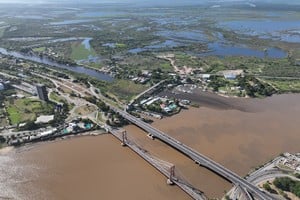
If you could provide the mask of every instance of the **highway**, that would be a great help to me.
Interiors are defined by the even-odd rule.
[[[263,200],[273,200],[274,197],[262,191],[258,188],[249,182],[223,166],[209,158],[199,153],[182,143],[159,130],[146,123],[122,110],[113,107],[110,108],[132,123],[136,125],[152,135],[181,152],[202,166],[207,168],[225,178],[231,182],[244,188],[250,193],[257,198]]]

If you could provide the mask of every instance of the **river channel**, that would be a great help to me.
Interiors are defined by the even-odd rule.
[[[126,148],[120,146],[119,142],[109,135],[104,136],[81,138],[46,144],[41,143],[32,149],[14,152],[6,156],[0,156],[0,165],[2,177],[0,183],[7,193],[0,195],[12,197],[24,197],[14,199],[40,199],[45,196],[49,199],[119,199],[190,199],[187,195],[175,187],[166,186],[166,179],[143,160]],[[294,94],[278,95],[264,99],[243,99],[218,97],[213,94],[208,94],[201,99],[202,93],[199,97],[200,109],[192,108],[172,117],[156,121],[152,124],[185,144],[217,161],[241,176],[245,175],[251,170],[283,152],[299,152],[300,108],[300,94]],[[180,153],[157,140],[152,140],[147,137],[146,133],[134,126],[127,126],[128,137],[151,154],[176,166],[176,173],[202,191],[210,198],[219,198],[224,195],[224,191],[230,189],[231,184],[208,170],[200,167]],[[11,168],[7,166],[16,166]]]
[[[27,60],[28,60],[42,64],[48,65],[54,67],[64,69],[81,74],[84,74],[95,78],[99,80],[111,82],[113,79],[110,75],[91,69],[81,66],[71,66],[58,63],[51,60],[47,58],[35,56],[33,55],[27,55],[17,52],[13,51],[9,51],[3,48],[0,48],[0,54],[6,55],[8,56],[12,56],[16,58]]]

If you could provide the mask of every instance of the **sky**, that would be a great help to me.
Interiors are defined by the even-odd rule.
[[[249,2],[268,2],[273,3],[294,4],[300,4],[300,0],[287,0],[289,1],[283,0],[0,0],[0,3],[31,3],[29,4],[35,3],[39,4],[44,3],[148,3],[146,4],[155,3],[160,3],[164,4],[171,3],[169,4],[178,3],[182,4],[189,3],[194,3],[209,2],[213,3],[228,2],[233,2],[237,1],[242,2],[240,1]]]

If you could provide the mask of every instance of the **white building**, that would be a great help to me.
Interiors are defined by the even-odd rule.
[[[4,90],[4,86],[1,82],[0,85],[0,91]]]

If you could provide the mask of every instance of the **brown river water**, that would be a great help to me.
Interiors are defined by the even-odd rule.
[[[0,155],[0,197],[11,197],[15,199],[135,199],[190,199],[187,195],[175,186],[167,186],[165,177],[158,172],[137,155],[128,149],[120,146],[120,142],[108,134],[96,137],[85,137],[51,143],[41,143],[29,148],[24,148],[13,151],[6,155]],[[300,95],[293,94],[281,95],[263,99],[241,99],[217,97],[213,94],[203,94],[199,93],[197,98],[201,107],[182,111],[180,114],[154,122],[153,125],[207,156],[222,164],[242,176],[247,174],[251,170],[283,152],[300,152]],[[183,178],[205,193],[210,198],[223,196],[225,190],[230,190],[231,184],[208,170],[200,167],[180,153],[157,140],[149,139],[144,132],[131,125],[126,127],[129,138],[153,155],[171,163],[175,164],[177,175]]]

